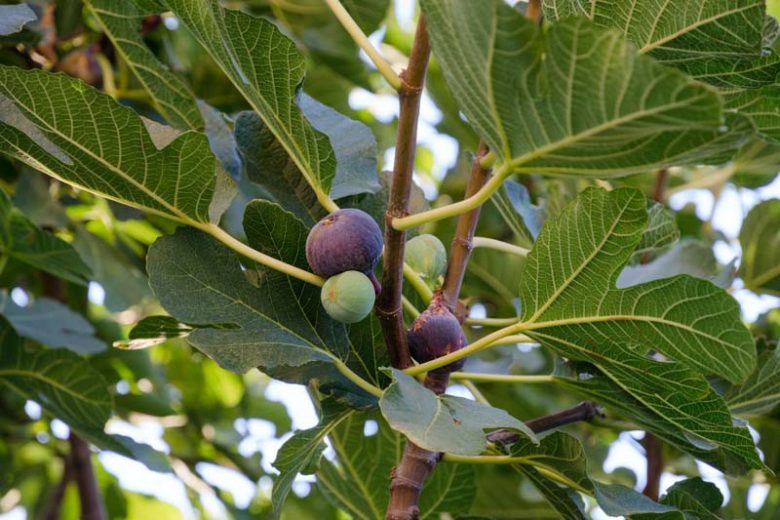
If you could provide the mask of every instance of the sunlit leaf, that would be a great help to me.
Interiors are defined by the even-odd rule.
[[[466,117],[506,168],[517,171],[605,177],[654,169],[666,165],[696,162],[725,156],[753,130],[743,118],[730,118],[727,132],[724,126],[722,102],[714,92],[685,75],[637,53],[618,31],[601,29],[581,18],[563,20],[545,32],[501,1],[475,2],[468,0],[428,0],[422,2],[434,50],[453,93]]]

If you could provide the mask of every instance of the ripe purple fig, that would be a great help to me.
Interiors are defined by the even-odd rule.
[[[370,215],[358,209],[341,209],[330,214],[321,220],[311,229],[306,242],[306,258],[313,271],[318,275],[326,278],[347,271],[358,271],[371,276],[381,253],[383,245],[382,231]]]
[[[439,298],[434,298],[429,307],[415,319],[408,333],[408,341],[411,355],[417,362],[424,363],[459,350],[465,346],[467,341],[460,324],[457,319],[442,303]],[[447,373],[456,371],[461,369],[465,363],[465,357],[448,365],[431,371],[431,373]]]

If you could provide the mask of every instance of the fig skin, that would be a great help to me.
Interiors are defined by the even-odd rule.
[[[415,319],[408,333],[408,342],[411,355],[418,363],[424,363],[459,350],[466,346],[467,341],[460,324],[456,317],[444,306],[438,298],[434,298],[430,306]],[[448,373],[460,370],[465,365],[465,357],[448,365],[431,371],[432,374],[439,374]]]
[[[346,271],[346,272],[330,277],[322,287],[321,296],[321,302],[327,313],[331,318],[344,323],[355,323],[364,319],[372,310],[375,300],[375,292],[373,282],[364,274],[357,271]]]
[[[381,230],[371,216],[361,210],[348,208],[336,211],[323,218],[310,230],[306,243],[306,258],[313,271],[318,275],[325,278],[347,271],[357,271],[367,274],[372,274],[383,248],[383,238]]]
[[[447,264],[447,255],[445,247],[442,243],[436,236],[428,234],[421,234],[409,240],[406,245],[405,256],[405,262],[424,278],[430,281],[434,281],[444,274]]]

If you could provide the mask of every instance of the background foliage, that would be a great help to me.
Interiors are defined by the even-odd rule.
[[[420,507],[428,517],[580,518],[587,514],[655,518],[774,518],[780,508],[780,414],[780,358],[776,347],[780,332],[780,238],[777,22],[780,6],[757,1],[645,2],[546,0],[544,31],[504,2],[351,0],[342,2],[397,69],[406,64],[419,8],[428,20],[434,53],[426,84],[411,213],[462,200],[472,156],[481,138],[496,155],[495,179],[505,181],[484,206],[476,235],[533,251],[523,258],[504,250],[476,247],[461,291],[474,316],[512,317],[522,324],[507,343],[469,358],[467,372],[540,376],[533,384],[478,383],[479,393],[496,408],[477,404],[463,385],[439,400],[401,373],[390,374],[378,322],[373,318],[347,328],[324,317],[316,286],[267,267],[268,256],[307,271],[303,246],[308,228],[337,204],[364,209],[382,223],[397,124],[395,93],[365,58],[322,1],[42,0],[0,3],[0,494],[0,513],[38,519],[59,503],[62,518],[79,518],[78,486],[67,477],[70,431],[96,448],[91,457],[109,518],[345,518],[382,518],[388,502],[387,475],[400,458],[404,434],[424,447],[466,457],[482,453],[484,427],[511,427],[525,434],[509,451],[515,465],[441,464],[426,486]],[[604,405],[607,416],[538,438],[521,422],[575,405],[582,398]],[[656,504],[631,491],[645,486],[640,439],[648,430],[663,441],[662,499]],[[420,230],[451,242],[455,219],[431,219]],[[343,376],[343,366],[385,392],[380,400]],[[653,206],[658,169],[669,165],[667,190]],[[493,330],[475,325],[465,330],[472,345]],[[441,411],[468,421],[456,432]],[[255,251],[238,257],[236,236]],[[425,303],[407,287],[405,295],[421,309]]]

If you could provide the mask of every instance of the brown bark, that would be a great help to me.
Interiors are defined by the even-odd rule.
[[[588,421],[597,416],[602,416],[602,411],[596,404],[590,401],[585,401],[573,407],[553,414],[530,420],[525,423],[534,433],[540,433],[552,430],[575,422],[584,421]],[[509,444],[517,441],[520,437],[518,433],[507,430],[497,430],[487,435],[488,441]]]
[[[396,368],[406,368],[412,365],[408,347],[401,303],[403,275],[403,262],[406,238],[406,232],[395,230],[392,226],[392,219],[406,216],[409,212],[409,202],[416,148],[417,129],[420,103],[430,52],[430,46],[424,20],[421,18],[418,24],[408,67],[401,74],[402,85],[399,94],[400,110],[393,172],[386,215],[384,244],[382,289],[375,306],[376,314],[380,322],[392,366]]]

